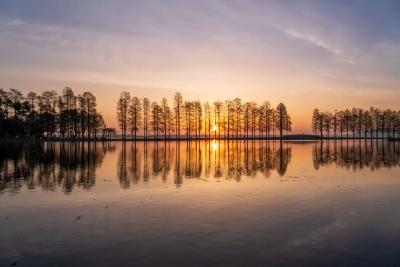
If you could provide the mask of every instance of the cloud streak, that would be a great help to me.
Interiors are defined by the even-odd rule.
[[[5,24],[8,26],[13,27],[21,26],[25,24],[25,22],[19,19],[14,19],[9,21]]]
[[[283,31],[289,36],[289,37],[302,40],[312,45],[323,49],[327,51],[336,55],[338,55],[342,54],[342,50],[331,46],[327,44],[323,41],[312,35],[306,34],[305,34],[291,29]]]
[[[343,50],[334,46],[330,45],[323,41],[319,38],[312,35],[303,33],[292,29],[287,29],[289,30],[284,30],[284,33],[291,38],[301,40],[315,47],[316,47],[320,48],[329,53],[332,54],[348,64],[353,65],[357,64],[356,63],[354,59],[350,57],[346,56]]]

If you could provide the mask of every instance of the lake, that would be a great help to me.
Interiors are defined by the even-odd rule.
[[[311,142],[270,142],[256,141],[144,142],[73,142],[4,146],[0,150],[0,266],[271,266],[400,266],[400,143],[377,140],[362,140]]]

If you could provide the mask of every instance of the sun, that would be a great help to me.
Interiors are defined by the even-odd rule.
[[[212,128],[212,131],[217,131],[218,127],[217,129],[217,126],[214,125]]]

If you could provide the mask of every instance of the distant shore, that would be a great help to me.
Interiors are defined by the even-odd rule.
[[[281,137],[277,136],[273,137],[257,136],[252,137],[240,136],[229,137],[225,136],[216,136],[207,137],[209,136],[192,137],[180,136],[182,137],[170,136],[165,137],[147,136],[149,137],[140,136],[133,138],[129,136],[125,138],[119,136],[107,138],[101,137],[94,138],[82,137],[69,138],[61,137],[26,138],[4,138],[0,139],[0,143],[10,143],[33,142],[65,142],[100,141],[193,141],[222,140],[226,141],[230,140],[245,141],[253,140],[268,141],[313,141],[336,140],[346,141],[347,140],[377,140],[400,141],[400,138],[384,137],[362,137],[354,136],[344,137],[336,136],[322,137],[314,135],[304,134],[295,134],[293,135],[286,135]]]

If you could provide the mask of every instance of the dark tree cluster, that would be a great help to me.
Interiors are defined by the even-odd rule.
[[[166,98],[162,99],[161,103],[151,101],[147,98],[140,99],[137,97],[131,97],[130,92],[122,92],[117,104],[117,116],[123,140],[127,138],[130,132],[130,139],[136,139],[140,133],[144,139],[151,137],[156,139],[179,138],[195,139],[204,138],[222,138],[226,139],[243,138],[264,138],[266,139],[278,136],[282,138],[286,133],[291,131],[291,120],[286,107],[282,102],[276,108],[272,108],[267,101],[260,105],[255,102],[248,102],[242,103],[241,99],[237,98],[223,102],[217,101],[211,104],[206,102],[184,100],[181,93],[175,93],[173,100],[173,105],[170,106]]]
[[[330,112],[322,112],[317,109],[314,110],[312,120],[312,128],[315,134],[321,137],[348,138],[394,138],[399,135],[400,127],[400,111],[396,111],[388,109],[383,110],[372,107],[368,111],[360,108],[353,108],[340,111]]]
[[[23,138],[61,137],[62,138],[96,138],[105,129],[105,124],[102,115],[96,109],[97,105],[95,96],[90,91],[76,96],[71,88],[67,87],[63,90],[62,95],[58,95],[56,91],[45,91],[40,94],[30,92],[24,96],[18,89],[10,89],[8,90],[0,89],[0,137],[5,138],[12,138],[16,137]]]

